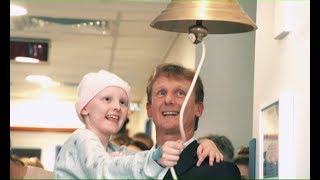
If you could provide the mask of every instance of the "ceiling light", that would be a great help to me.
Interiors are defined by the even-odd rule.
[[[10,16],[20,16],[25,15],[27,14],[27,10],[23,7],[17,5],[11,4],[10,5]]]
[[[15,31],[22,31],[27,32],[25,31],[36,32],[42,32],[46,33],[51,30],[58,32],[58,31],[68,33],[95,34],[100,35],[111,34],[112,26],[112,22],[107,20],[87,19],[65,18],[50,17],[42,16],[30,16],[22,16],[14,18],[10,18],[10,30]]]
[[[39,59],[28,57],[23,57],[19,56],[21,57],[17,57],[16,56],[15,61],[19,62],[28,63],[39,63]]]
[[[52,80],[50,77],[42,75],[28,75],[25,79],[30,82],[38,84],[40,84],[43,88],[56,87],[60,85],[60,83]]]

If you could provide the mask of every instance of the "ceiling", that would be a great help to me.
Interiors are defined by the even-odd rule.
[[[154,29],[149,26],[151,22],[160,12],[166,8],[167,3],[156,2],[100,1],[70,1],[66,2],[62,1],[12,1],[27,8],[28,12],[27,16],[21,17],[10,17],[10,38],[34,38],[49,39],[50,41],[48,62],[33,64],[20,63],[10,60],[10,94],[11,100],[37,98],[42,91],[56,93],[61,100],[75,100],[77,91],[76,92],[77,85],[85,74],[92,71],[97,71],[100,69],[105,69],[115,73],[127,81],[131,86],[132,93],[131,100],[134,102],[140,102],[145,95],[145,88],[148,77],[155,66],[163,61],[176,39],[177,33],[162,31]],[[47,89],[43,89],[38,85],[26,81],[25,77],[30,74],[50,76],[55,81],[60,82],[60,86]],[[93,20],[104,22],[104,26],[95,27],[83,26],[76,28],[72,25],[72,20]],[[63,23],[65,19],[69,19],[68,23]]]

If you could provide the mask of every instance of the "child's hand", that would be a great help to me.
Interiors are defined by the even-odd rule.
[[[182,151],[184,146],[181,140],[177,140],[179,141],[167,141],[163,144],[162,149],[162,155],[160,159],[156,161],[162,166],[165,167],[172,167],[177,164],[177,162]]]
[[[215,159],[216,159],[216,163],[217,162],[223,161],[223,156],[222,154],[217,147],[214,142],[208,139],[203,139],[200,141],[200,145],[198,147],[197,151],[198,159],[197,166],[199,167],[206,157],[209,156],[209,165],[212,166]]]

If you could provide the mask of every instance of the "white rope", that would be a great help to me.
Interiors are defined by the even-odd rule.
[[[186,98],[185,98],[180,111],[180,117],[179,121],[180,127],[180,131],[182,142],[185,143],[186,139],[184,129],[183,119],[184,113],[185,108],[188,101],[192,92],[197,79],[198,79],[199,74],[204,60],[206,51],[205,49],[205,45],[203,41],[201,42],[202,46],[202,56],[198,66],[195,74],[193,78],[193,80],[186,96]],[[170,167],[170,169],[173,179],[178,179],[174,169],[174,167]]]

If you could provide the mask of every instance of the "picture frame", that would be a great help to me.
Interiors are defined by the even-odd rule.
[[[259,136],[259,149],[258,156],[259,161],[258,168],[258,179],[283,179],[292,177],[293,172],[295,167],[293,159],[294,155],[293,140],[294,142],[293,133],[293,123],[294,105],[293,96],[287,93],[283,93],[278,97],[271,100],[261,105],[260,110],[259,125],[260,123]]]

